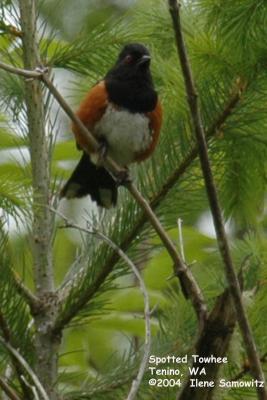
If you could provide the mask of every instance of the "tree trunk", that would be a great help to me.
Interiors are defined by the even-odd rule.
[[[57,307],[57,299],[54,289],[54,283],[52,259],[52,243],[53,221],[48,207],[49,201],[50,164],[47,140],[45,130],[45,123],[44,94],[41,82],[37,80],[28,80],[25,84],[25,99],[27,108],[28,128],[32,173],[33,195],[32,250],[34,266],[34,277],[36,294],[42,305],[35,314],[35,326],[36,330],[35,337],[36,364],[35,368],[38,376],[51,400],[57,400],[57,395],[55,389],[55,384],[57,377],[57,354],[59,343],[59,338],[52,334],[51,330],[54,321],[54,317]],[[30,71],[40,66],[40,60],[36,35],[36,19],[35,0],[19,0],[23,47],[24,67]]]

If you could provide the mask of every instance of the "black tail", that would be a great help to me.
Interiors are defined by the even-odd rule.
[[[87,153],[83,153],[82,157],[69,179],[61,191],[61,197],[66,197],[67,199],[74,198],[79,198],[89,194],[93,200],[97,202],[97,204],[105,208],[109,208],[116,205],[117,197],[117,185],[115,181],[107,171],[102,167],[98,167],[92,163],[88,154]]]

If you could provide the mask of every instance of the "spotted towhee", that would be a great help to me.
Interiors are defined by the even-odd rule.
[[[143,161],[152,154],[158,141],[162,120],[162,111],[157,93],[154,88],[150,68],[151,57],[147,48],[141,44],[133,43],[125,46],[120,53],[117,61],[112,69],[106,74],[105,78],[94,86],[88,93],[82,102],[76,114],[88,128],[99,142],[106,146],[107,154],[122,167],[127,167],[130,163]],[[71,198],[82,197],[88,194],[102,207],[108,208],[117,203],[117,183],[105,168],[97,165],[97,155],[92,151],[89,155],[84,152],[80,161],[69,179],[61,191],[61,197]],[[84,148],[87,144],[78,128],[74,123],[73,130],[79,148]]]

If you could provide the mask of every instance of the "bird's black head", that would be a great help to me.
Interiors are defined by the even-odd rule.
[[[149,67],[151,58],[148,49],[144,45],[137,43],[132,43],[124,46],[124,47],[119,54],[118,58],[114,66],[107,75],[107,78],[111,77],[116,79],[117,78],[121,80],[142,79],[151,79]]]
[[[149,51],[144,45],[137,43],[131,43],[124,46],[119,55],[114,67],[110,70],[106,76],[106,83],[110,99],[116,104],[127,108],[134,112],[143,112],[150,111],[155,105],[157,99],[157,95],[153,87],[153,83],[150,71],[150,65],[151,57]]]
[[[151,58],[150,54],[148,50],[144,45],[137,43],[132,43],[125,46],[120,53],[117,61],[116,66],[121,66],[126,69],[130,72],[131,70],[134,74],[139,71],[144,71],[149,68]]]

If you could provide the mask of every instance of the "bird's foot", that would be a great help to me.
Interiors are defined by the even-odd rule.
[[[124,167],[124,169],[122,169],[118,172],[117,172],[115,177],[117,185],[120,186],[124,186],[132,182],[132,178],[130,177],[129,170],[127,167]]]
[[[108,152],[108,144],[105,138],[104,137],[100,137],[99,140],[98,156],[97,165],[99,166],[103,165],[103,164]]]

